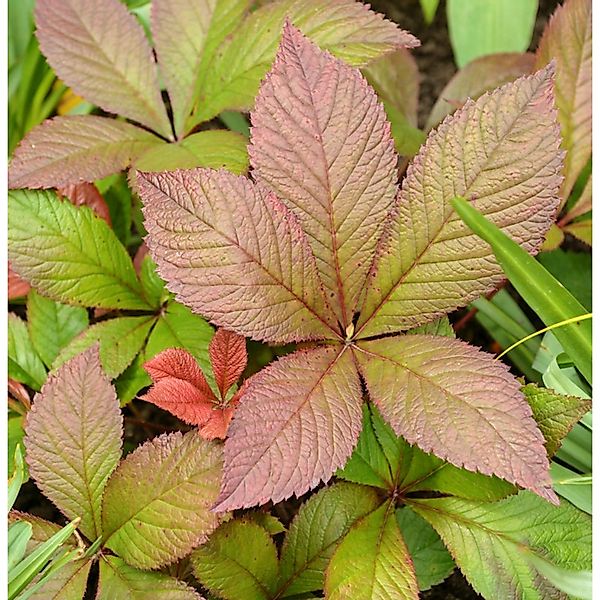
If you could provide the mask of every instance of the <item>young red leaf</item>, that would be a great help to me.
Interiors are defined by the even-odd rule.
[[[408,170],[392,216],[387,238],[382,240],[356,329],[358,338],[405,330],[419,325],[451,311],[497,286],[504,276],[488,244],[471,232],[451,206],[450,201],[458,195],[470,199],[473,205],[529,252],[536,252],[555,216],[561,179],[562,154],[559,150],[560,134],[554,107],[553,67],[549,66],[531,76],[523,77],[479,98],[476,102],[469,101],[432,133]]]
[[[7,284],[8,296],[8,300],[19,298],[27,295],[31,287],[28,282],[21,278],[18,274],[13,271],[9,260],[8,265],[8,280]]]
[[[396,193],[396,156],[388,122],[378,98],[359,72],[319,49],[288,22],[284,27],[282,41],[273,66],[261,87],[252,116],[252,139],[249,152],[254,173],[297,215],[312,247],[331,307],[345,330],[350,324],[388,212]]]
[[[36,33],[43,53],[60,78],[78,94],[108,112],[117,113],[145,125],[166,137],[172,137],[171,126],[160,93],[157,70],[149,43],[141,26],[123,3],[117,0],[37,0],[35,8]]]
[[[568,0],[558,7],[546,27],[536,55],[536,67],[541,68],[554,59],[556,63],[556,101],[564,148],[567,152],[564,168],[565,179],[562,186],[562,198],[566,201],[578,176],[591,157],[592,147],[592,0]]]
[[[94,184],[87,182],[76,184],[71,184],[57,189],[58,197],[65,196],[76,206],[84,205],[88,206],[101,218],[110,226],[112,226],[108,205]]]
[[[139,191],[144,203],[145,225],[149,235],[146,241],[160,273],[181,302],[221,326],[232,329],[245,336],[278,343],[336,336],[332,318],[325,309],[326,303],[308,242],[296,219],[274,195],[245,178],[223,171],[195,170],[138,174]]]
[[[194,357],[184,349],[171,348],[162,352],[143,365],[154,382],[153,387],[141,398],[168,411],[185,422],[199,427],[200,435],[206,439],[224,438],[233,413],[233,406],[224,407],[220,406]]]
[[[245,338],[225,329],[218,329],[211,342],[209,348],[214,377],[222,398],[224,400],[229,389],[238,380],[247,364],[247,358]]]
[[[327,481],[335,470],[345,463],[357,441],[362,423],[361,407],[362,395],[359,378],[350,353],[345,347],[322,347],[285,356],[253,377],[245,387],[225,444],[224,474],[220,495],[213,510],[222,511],[250,506],[270,500],[278,502],[294,494],[301,495],[321,481]]]
[[[549,466],[543,438],[532,416],[532,411],[520,390],[520,385],[510,374],[507,366],[462,341],[423,335],[412,335],[360,342],[355,354],[371,398],[395,431],[409,442],[458,466],[488,475],[496,475],[533,491],[550,501],[558,503],[548,472]]]

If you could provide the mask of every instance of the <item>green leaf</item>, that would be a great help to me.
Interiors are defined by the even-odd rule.
[[[7,507],[10,512],[25,480],[26,474],[25,464],[23,458],[23,453],[20,446],[16,446],[13,457],[14,463],[14,469],[10,473],[10,477],[8,481]]]
[[[592,515],[592,475],[581,475],[555,462],[552,462],[550,470],[553,481],[553,486],[558,494],[586,513]]]
[[[591,519],[564,501],[557,508],[528,492],[522,492],[494,504],[481,503],[452,498],[424,500],[410,499],[410,506],[437,530],[465,576],[476,591],[487,598],[533,598],[552,597],[557,593],[550,582],[541,578],[530,562],[530,556],[537,556],[565,569],[578,571],[591,569]]]
[[[44,494],[70,519],[81,517],[81,532],[92,541],[102,534],[100,518],[102,496],[108,478],[116,466],[121,453],[122,418],[114,390],[101,369],[97,348],[93,348],[78,356],[62,366],[54,376],[50,377],[36,398],[27,419],[25,443],[31,476]]]
[[[9,525],[7,538],[8,546],[8,555],[7,564],[9,576],[10,577],[11,570],[22,560],[25,555],[27,545],[32,535],[32,528],[31,524],[24,521],[19,521]]]
[[[542,576],[546,577],[556,588],[579,600],[593,600],[593,592],[592,571],[573,571],[561,568],[537,556],[533,556],[529,559]]]
[[[402,438],[396,435],[392,429],[383,419],[376,406],[371,405],[372,422],[378,439],[391,466],[393,475],[397,488],[403,494],[420,491],[432,491],[474,500],[493,501],[504,497],[516,491],[514,486],[494,476],[487,476],[456,467],[431,454],[427,454],[415,446],[411,446]]]
[[[209,510],[217,498],[221,476],[222,453],[220,444],[204,441],[193,429],[184,435],[179,432],[159,436],[139,447],[125,458],[109,481],[104,497],[102,516],[106,547],[112,550],[131,565],[144,569],[153,569],[175,561],[203,542],[218,524],[218,516]]]
[[[10,600],[16,597],[16,595],[23,591],[26,587],[42,569],[63,543],[69,539],[75,530],[79,522],[79,519],[75,519],[34,550],[11,571],[8,580],[8,595]]]
[[[164,349],[173,347],[186,349],[196,358],[210,382],[212,375],[208,354],[208,345],[214,334],[214,330],[206,321],[178,302],[171,301],[163,311],[149,338],[145,354],[146,361],[150,359]]]
[[[154,600],[201,600],[200,595],[192,588],[170,576],[161,573],[142,571],[130,566],[117,556],[101,556],[98,589],[96,600],[146,600],[150,598]]]
[[[71,341],[69,345],[62,350],[53,363],[52,369],[56,370],[68,360],[99,342],[99,349],[102,366],[109,378],[113,379],[122,373],[131,363],[143,347],[150,331],[157,318],[153,316],[141,316],[139,317],[119,317],[101,322],[91,326]]]
[[[278,562],[277,549],[268,532],[255,522],[242,520],[234,520],[223,524],[213,533],[208,541],[192,553],[191,560],[197,579],[213,593],[227,600],[268,600],[273,597],[278,573]]]
[[[13,313],[9,313],[8,318],[8,375],[9,377],[27,385],[35,390],[39,390],[46,378],[46,371],[42,362],[33,345],[25,322]]]
[[[524,52],[530,45],[538,7],[538,0],[448,0],[447,9],[448,29],[456,63],[459,68],[480,56],[503,52]]]
[[[248,169],[247,138],[231,131],[221,130],[208,130],[195,133],[175,144],[164,144],[150,148],[135,160],[134,167],[139,170],[153,172],[180,169],[189,169],[200,167],[217,169],[224,168],[235,174],[245,173]]]
[[[336,550],[327,568],[325,591],[328,600],[340,600],[350,598],[354,600],[371,600],[375,598],[393,597],[399,600],[417,600],[419,596],[417,581],[413,564],[396,519],[392,500],[387,502],[356,523],[350,530]]]
[[[81,600],[86,591],[89,572],[93,562],[87,559],[73,560],[73,556],[77,551],[70,550],[69,554],[63,555],[53,561],[44,569],[42,578],[35,580],[17,600]]]
[[[143,258],[140,269],[139,276],[140,281],[145,298],[148,300],[149,304],[155,308],[160,308],[161,304],[165,301],[168,296],[164,283],[158,275],[156,271],[156,265],[149,254]]]
[[[515,288],[541,319],[548,326],[570,318],[587,314],[585,308],[539,263],[526,251],[489,221],[475,208],[463,198],[455,198],[452,202],[455,209],[468,226],[480,237],[490,244],[498,261]],[[591,383],[592,378],[591,363],[591,319],[554,329],[553,332],[584,377]]]
[[[123,373],[115,383],[119,397],[124,404],[130,401],[142,388],[151,384],[151,380],[142,365],[165,349],[174,347],[187,349],[197,360],[201,366],[207,380],[212,384],[213,376],[208,357],[208,345],[214,333],[213,328],[203,319],[181,304],[171,300],[161,312],[160,316],[148,339],[146,347]]]
[[[591,277],[592,267],[592,258],[591,253],[557,249],[551,252],[544,252],[539,254],[537,259],[587,310],[592,311],[592,281]]]
[[[435,17],[439,3],[439,0],[420,0],[421,7],[426,24],[429,25],[432,23]]]
[[[375,509],[379,503],[377,493],[372,488],[348,483],[339,483],[323,489],[303,504],[292,523],[281,550],[280,573],[277,597],[286,597],[322,589],[325,569],[337,546],[355,522]]]
[[[27,298],[27,309],[28,325],[32,343],[38,354],[49,368],[58,354],[71,340],[85,329],[89,323],[87,311],[81,307],[76,307],[58,303],[39,294],[32,289]]]
[[[227,109],[246,110],[252,106],[260,83],[273,60],[286,17],[305,34],[324,49],[354,66],[361,66],[375,58],[400,47],[413,47],[419,44],[413,36],[397,28],[395,24],[381,18],[362,4],[347,0],[282,0],[264,5],[252,12],[221,46],[208,67],[195,112],[185,128],[189,130],[197,123],[209,120]]]
[[[9,414],[7,425],[7,440],[8,452],[7,450],[8,467],[7,471],[10,476],[15,471],[15,453],[18,446],[23,455],[25,450],[24,448],[23,441],[24,434],[23,425],[24,417],[20,415]],[[25,475],[24,479],[27,479],[27,471],[25,471]]]
[[[13,269],[26,279],[40,292],[55,300],[79,305],[113,309],[149,309],[145,301],[130,258],[106,222],[98,217],[86,206],[75,207],[70,202],[59,200],[53,192],[45,191],[17,190],[9,192],[8,220],[9,224],[9,256]],[[31,234],[32,230],[36,232],[35,238]]]
[[[558,393],[553,390],[539,387],[534,384],[529,384],[521,388],[528,402],[532,409],[533,415],[546,441],[546,447],[549,457],[553,456],[559,448],[563,440],[583,415],[591,409],[591,402],[585,400],[578,397],[565,395]]]
[[[366,485],[370,485],[386,489],[393,489],[394,483],[390,467],[383,450],[375,434],[371,420],[371,414],[367,404],[362,405],[363,417],[362,430],[357,445],[345,466],[336,472],[336,476],[345,480]]]
[[[256,510],[244,514],[244,518],[252,520],[266,530],[269,534],[273,536],[281,533],[286,532],[286,528],[277,517],[261,510]]]
[[[455,567],[454,561],[448,552],[439,536],[429,523],[409,508],[405,507],[396,511],[396,518],[413,563],[420,591],[424,591],[440,583],[450,575]]]
[[[192,111],[196,99],[207,73],[207,68],[219,45],[239,24],[251,3],[249,0],[201,0],[197,2],[190,2],[186,0],[154,0],[152,6],[152,29],[159,63],[170,97],[176,133],[178,137],[182,136],[186,119]]]

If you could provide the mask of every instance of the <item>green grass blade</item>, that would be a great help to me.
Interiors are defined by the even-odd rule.
[[[77,518],[64,527],[45,542],[39,546],[28,556],[23,560],[9,573],[8,584],[8,596],[10,600],[16,597],[33,579],[44,567],[65,541],[72,535],[81,519]]]
[[[463,198],[456,198],[451,202],[458,214],[474,233],[490,244],[497,259],[513,286],[547,326],[575,317],[583,315],[588,312],[539,262],[491,223]],[[578,369],[588,382],[592,382],[591,354],[592,326],[590,319],[557,328],[553,332]]]

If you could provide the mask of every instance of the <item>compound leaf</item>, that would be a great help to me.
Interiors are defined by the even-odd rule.
[[[184,132],[185,121],[192,111],[197,94],[202,84],[209,63],[217,47],[235,28],[239,23],[250,4],[250,0],[202,0],[198,2],[190,2],[186,0],[154,0],[152,4],[152,31],[160,68],[168,90],[172,108],[176,134],[180,138]]]
[[[52,191],[15,190],[9,192],[8,210],[9,232],[9,255],[13,269],[40,292],[56,301],[92,307],[136,310],[149,308],[143,297],[130,257],[106,222],[98,217],[87,206],[75,207],[69,201],[60,201]],[[37,234],[32,237],[32,230]]]
[[[178,300],[216,323],[246,336],[279,343],[302,339],[332,336],[332,327],[326,319],[325,302],[309,245],[295,218],[274,195],[245,178],[222,171],[196,170],[138,174],[140,193],[144,203],[145,226],[150,235],[147,242],[160,274],[168,282],[167,287],[177,295]]]
[[[189,424],[198,426],[200,435],[205,439],[224,438],[233,413],[233,406],[225,407],[219,404],[195,359],[189,352],[178,348],[168,348],[143,365],[155,384],[142,398],[169,412]]]
[[[579,420],[591,409],[591,402],[578,397],[560,394],[551,389],[541,388],[534,384],[529,384],[521,388],[532,409],[533,415],[546,441],[545,445],[549,457],[553,456],[560,447],[562,441]]]
[[[101,362],[105,373],[113,380],[126,369],[143,347],[151,328],[156,321],[154,315],[136,317],[118,317],[97,323],[88,328],[71,341],[71,343],[62,350],[53,363],[52,368],[56,369],[69,359],[98,342]]]
[[[536,53],[536,64],[538,68],[547,64],[552,60],[556,60],[556,102],[563,141],[562,146],[566,151],[564,170],[565,179],[562,188],[563,201],[566,201],[580,173],[590,159],[592,150],[592,0],[569,0],[556,10],[547,25]]]
[[[171,126],[161,97],[157,70],[149,44],[142,28],[123,3],[116,0],[104,0],[99,3],[94,0],[37,0],[35,9],[36,33],[43,53],[60,78],[79,95],[108,112],[117,113],[143,124],[168,138],[172,137]]]
[[[324,572],[337,546],[355,522],[377,508],[380,501],[375,490],[369,487],[347,483],[338,483],[321,490],[302,505],[291,525],[282,547],[281,554],[279,584],[277,590],[277,597],[285,597],[323,589]]]
[[[88,326],[89,321],[87,311],[81,307],[76,307],[58,303],[39,294],[33,289],[29,294],[27,300],[27,309],[28,325],[32,343],[38,354],[47,366],[51,366],[58,353],[76,336]]]
[[[529,557],[539,557],[557,566],[574,571],[591,569],[591,523],[590,518],[564,500],[559,507],[550,505],[531,493],[523,492],[492,504],[469,501],[456,498],[442,498],[427,500],[410,499],[410,506],[436,529],[469,582],[478,593],[487,598],[540,598],[561,597],[549,581],[539,576]]]
[[[325,590],[328,600],[339,600],[350,598],[357,600],[392,597],[401,600],[419,600],[418,586],[413,564],[396,519],[393,502],[388,500],[376,510],[355,523],[336,550],[327,568],[325,584]]]
[[[414,47],[419,45],[418,40],[364,5],[350,0],[282,0],[267,4],[253,12],[232,34],[219,49],[207,70],[204,84],[198,99],[198,108],[187,128],[199,122],[209,120],[226,109],[248,110],[253,104],[260,82],[272,64],[280,38],[280,33],[287,18],[320,46],[353,66],[361,66],[375,58],[400,47]]]
[[[9,188],[46,188],[66,186],[73,183],[93,181],[118,172],[128,167],[134,159],[153,146],[163,147],[159,138],[132,124],[100,116],[82,115],[78,116],[59,116],[45,122],[31,130],[16,149],[9,167]]]
[[[482,56],[470,62],[457,72],[443,89],[431,111],[425,128],[429,130],[441,123],[447,115],[452,113],[463,105],[468,98],[476,100],[483,94],[514,80],[533,71],[535,56],[531,53],[511,53],[507,52]]]
[[[549,465],[542,437],[518,383],[510,374],[507,367],[479,350],[461,341],[422,335],[410,335],[359,343],[355,354],[371,398],[396,433],[426,452],[431,452],[457,466],[488,475],[494,475],[532,490],[550,501],[557,502],[548,472]]]
[[[102,556],[100,562],[100,572],[96,600],[145,600],[149,598],[156,600],[202,600],[201,596],[192,588],[170,576],[161,573],[142,571],[130,566],[121,559],[115,556]]]
[[[215,509],[221,511],[261,504],[270,500],[278,502],[294,494],[299,496],[322,481],[328,480],[335,470],[344,464],[351,453],[360,433],[362,396],[359,379],[350,353],[344,348],[322,347],[287,355],[263,370],[249,380],[233,419],[225,445],[224,474],[221,490]]]
[[[217,527],[219,520],[209,509],[216,499],[221,475],[222,453],[218,444],[204,440],[193,430],[185,434],[178,432],[159,436],[137,448],[122,461],[107,485],[102,511],[105,545],[116,553],[130,565],[144,569],[153,569],[171,563],[184,556],[207,539],[208,535]]]
[[[222,130],[207,130],[193,134],[176,143],[163,143],[150,147],[135,159],[134,165],[138,170],[155,172],[179,169],[190,169],[198,167],[203,167],[216,169],[223,168],[235,174],[244,174],[248,169],[247,139],[238,133]]]
[[[451,574],[455,567],[454,561],[448,552],[439,536],[429,523],[409,508],[405,507],[396,511],[396,517],[401,532],[413,562],[420,591],[424,591],[435,585],[439,584]]]
[[[451,206],[451,200],[458,194],[471,199],[474,206],[529,252],[534,252],[540,245],[554,217],[557,206],[561,164],[560,135],[553,103],[553,70],[549,67],[531,76],[521,78],[479,98],[476,102],[469,101],[432,133],[408,170],[393,215],[389,235],[382,239],[380,252],[356,328],[356,336],[364,337],[411,328],[445,314],[490,290],[500,282],[502,273],[490,247],[467,228]]]
[[[8,318],[8,376],[17,381],[24,383],[35,390],[39,390],[46,379],[46,370],[43,363],[35,349],[30,336],[26,323],[14,313],[9,313]]]
[[[121,453],[122,418],[114,389],[102,371],[97,348],[93,348],[74,358],[49,377],[41,392],[35,397],[33,407],[28,416],[25,441],[27,452],[26,456],[31,475],[44,494],[70,519],[81,517],[80,530],[89,540],[94,540],[102,534],[101,517],[101,502],[107,480],[117,464]]]
[[[209,590],[225,600],[270,600],[274,594],[278,571],[278,560],[277,549],[269,533],[255,522],[243,520],[234,520],[223,524],[213,533],[207,543],[196,549],[190,557],[196,577]]]
[[[313,250],[330,305],[344,329],[349,326],[385,223],[385,218],[396,193],[396,156],[389,126],[378,98],[357,71],[321,51],[295,28],[286,23],[274,65],[261,87],[252,116],[252,140],[249,151],[253,173],[271,189],[298,218]]]

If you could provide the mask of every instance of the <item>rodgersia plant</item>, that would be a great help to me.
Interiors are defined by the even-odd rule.
[[[464,226],[449,203],[458,194],[469,199],[497,225],[532,252],[538,248],[558,206],[562,154],[552,91],[552,65],[467,104],[432,133],[409,169],[399,192],[396,185],[396,154],[382,107],[360,73],[318,48],[288,23],[274,64],[260,88],[252,116],[251,180],[222,171],[199,170],[137,174],[151,252],[166,283],[182,302],[217,324],[248,337],[276,344],[305,341],[308,347],[286,356],[257,374],[245,389],[226,439],[223,480],[216,511],[231,510],[302,494],[346,464],[361,430],[361,409],[365,392],[397,435],[455,465],[505,479],[554,502],[543,439],[517,381],[493,358],[461,341],[428,335],[427,324],[498,285],[502,274],[489,248]],[[424,325],[424,332],[405,336],[403,332]]]

